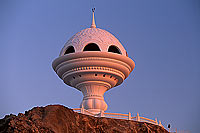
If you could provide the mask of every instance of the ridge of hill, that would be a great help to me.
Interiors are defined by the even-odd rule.
[[[12,114],[8,115],[7,115],[2,119],[0,119],[0,133],[8,132],[15,133],[39,133],[37,132],[44,133],[80,133],[78,132],[85,133],[113,133],[111,132],[120,133],[168,133],[168,131],[160,126],[144,122],[141,122],[130,120],[117,119],[101,117],[95,117],[82,114],[75,112],[71,109],[68,108],[61,105],[47,105],[49,106],[41,107],[35,107],[28,111],[25,111],[25,113],[19,113],[17,116]]]

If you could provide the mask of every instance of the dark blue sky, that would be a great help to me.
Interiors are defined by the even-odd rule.
[[[92,1],[96,8],[96,23],[99,28],[105,29],[115,35],[121,42],[127,51],[129,56],[136,62],[136,66],[134,70],[121,86],[112,89],[105,94],[105,99],[108,105],[108,112],[117,112],[124,113],[131,112],[135,115],[137,111],[143,116],[154,119],[156,117],[161,120],[165,127],[169,122],[175,128],[197,132],[199,131],[198,126],[200,115],[200,59],[200,1],[198,0],[135,0],[120,1],[112,0],[103,0],[99,1],[95,0],[75,0],[71,1],[63,0],[56,1],[52,0],[0,0],[0,55],[1,59],[0,74],[0,118],[7,114],[23,112],[36,106],[44,106],[50,104],[61,104],[71,108],[79,107],[83,95],[78,91],[64,84],[58,77],[53,70],[51,66],[52,61],[58,57],[60,51],[64,44],[72,35],[81,30],[89,27],[91,23],[91,9],[93,6]]]

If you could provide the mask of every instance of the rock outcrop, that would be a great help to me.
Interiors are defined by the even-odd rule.
[[[27,112],[26,110],[24,114],[20,113],[19,112],[18,116],[14,115],[7,115],[2,119],[0,119],[0,133],[8,132],[11,133],[35,133],[33,132],[40,133],[95,133],[168,133],[168,131],[163,128],[159,126],[143,122],[139,122],[131,120],[114,119],[108,118],[99,118],[86,115],[77,113],[70,109],[61,105],[49,105],[45,107],[35,107]]]

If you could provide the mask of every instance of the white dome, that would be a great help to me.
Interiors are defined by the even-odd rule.
[[[86,45],[93,43],[97,45],[99,47],[100,51],[104,52],[108,52],[109,47],[111,46],[115,46],[115,48],[117,48],[122,55],[126,56],[126,51],[122,45],[116,37],[110,33],[105,30],[97,28],[86,28],[88,29],[81,30],[81,31],[77,33],[68,40],[65,45],[61,51],[60,56],[62,56],[64,55],[66,50],[71,46],[73,46],[75,51],[75,53],[83,51]]]

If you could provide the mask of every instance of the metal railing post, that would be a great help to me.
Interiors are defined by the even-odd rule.
[[[159,119],[159,126],[163,127],[162,126],[161,121]]]
[[[140,121],[140,117],[138,112],[137,111],[136,121]]]
[[[131,113],[129,111],[128,116],[128,120],[131,120]]]
[[[100,112],[100,117],[104,117],[104,111],[102,109]]]
[[[81,113],[84,114],[84,108],[82,104],[81,109]]]
[[[155,120],[156,125],[158,125],[158,122],[156,117]]]

